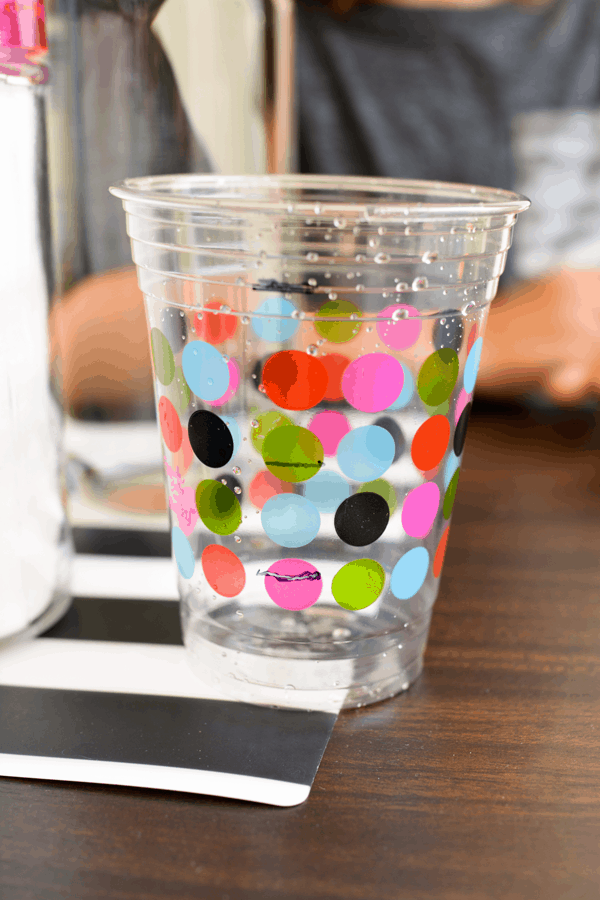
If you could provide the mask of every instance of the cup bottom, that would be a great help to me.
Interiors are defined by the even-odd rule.
[[[183,628],[191,668],[205,682],[235,699],[258,704],[336,712],[342,709],[356,708],[386,699],[408,688],[422,670],[430,618],[429,614],[399,632],[395,621],[392,630],[376,637],[361,634],[361,619],[327,605],[306,610],[303,617],[294,616],[297,634],[290,631],[290,625],[263,607],[243,610],[245,619],[254,623],[247,633],[241,633],[239,620],[235,620],[237,604],[227,603],[200,617],[185,601],[182,605]],[[269,618],[279,622],[286,635],[286,640],[278,640]]]

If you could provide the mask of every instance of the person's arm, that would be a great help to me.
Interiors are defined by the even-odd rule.
[[[491,309],[477,385],[478,394],[500,398],[520,396],[538,391],[559,405],[575,404],[585,398],[600,393],[600,271],[563,268],[538,280],[524,282],[498,296]]]

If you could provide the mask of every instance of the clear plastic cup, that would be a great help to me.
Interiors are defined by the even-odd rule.
[[[407,688],[421,670],[433,605],[437,595],[487,314],[503,270],[516,216],[529,205],[523,197],[499,190],[450,184],[310,176],[258,177],[174,176],[128,180],[110,190],[123,201],[140,286],[145,296],[185,639],[194,669],[232,695],[252,702],[318,708],[353,707],[381,700]]]

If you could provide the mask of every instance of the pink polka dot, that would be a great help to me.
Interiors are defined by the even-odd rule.
[[[457,424],[463,411],[467,405],[472,399],[473,394],[469,394],[462,388],[458,398],[455,411],[455,424]]]
[[[205,402],[212,406],[219,406],[223,405],[233,398],[240,384],[240,375],[239,368],[235,360],[229,359],[228,363],[229,375],[229,385],[227,391],[219,398],[211,401],[205,400]]]
[[[398,397],[402,389],[404,381],[404,374],[401,363],[393,357],[380,353],[371,353],[358,358],[348,365],[342,378],[342,389],[345,399],[356,409],[367,412],[378,412],[388,408]]]
[[[419,338],[422,328],[422,322],[417,309],[409,305],[395,304],[384,309],[379,315],[383,317],[389,317],[386,321],[378,322],[376,327],[380,338],[391,350],[404,350],[414,345]],[[417,316],[417,318],[412,318],[392,320],[394,314],[398,315],[399,309],[407,312],[409,316]]]
[[[424,538],[430,531],[438,511],[440,500],[440,492],[438,486],[432,482],[427,482],[409,492],[404,502],[401,519],[403,527],[407,535],[417,538]]]
[[[290,610],[301,610],[312,606],[318,599],[322,590],[322,579],[320,574],[314,566],[303,560],[292,558],[277,561],[270,566],[265,574],[265,586],[268,594],[275,603],[282,608]]]
[[[312,419],[309,425],[309,430],[319,438],[326,456],[335,456],[339,443],[344,436],[350,432],[351,427],[347,419],[342,413],[333,411],[324,411],[315,415]]]

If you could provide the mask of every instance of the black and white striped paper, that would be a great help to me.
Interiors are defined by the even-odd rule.
[[[65,617],[44,636],[0,652],[0,775],[16,777],[124,785],[214,795],[282,806],[293,806],[306,800],[336,720],[335,713],[259,706],[229,700],[198,679],[188,667],[181,636],[171,560],[153,555],[136,557],[80,554],[77,558],[73,585],[79,595]]]

